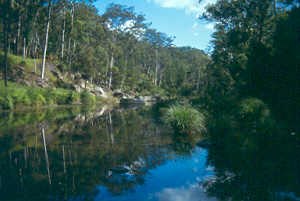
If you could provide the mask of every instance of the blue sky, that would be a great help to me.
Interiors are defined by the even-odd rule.
[[[137,13],[140,13],[145,15],[148,22],[152,22],[151,28],[152,27],[171,36],[175,36],[174,44],[177,46],[189,46],[205,50],[208,48],[211,37],[213,30],[213,24],[205,23],[196,18],[203,12],[205,7],[207,4],[215,2],[215,0],[202,0],[201,4],[198,3],[198,0],[98,0],[95,4],[102,14],[110,3],[115,3],[130,6],[134,6]]]

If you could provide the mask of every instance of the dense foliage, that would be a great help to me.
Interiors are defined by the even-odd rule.
[[[200,94],[206,83],[204,78],[206,66],[210,58],[201,50],[190,48],[178,48],[172,45],[173,38],[150,27],[144,16],[135,12],[134,8],[116,4],[111,4],[107,9],[104,14],[100,14],[91,1],[52,0],[18,1],[5,0],[0,3],[1,10],[0,41],[0,48],[3,54],[2,61],[4,80],[11,79],[11,72],[13,67],[7,59],[8,54],[22,55],[23,59],[27,58],[38,59],[42,61],[36,73],[40,74],[42,79],[47,79],[47,67],[46,63],[56,63],[62,72],[80,73],[87,80],[112,90],[120,89],[126,92],[132,91],[144,94],[156,94],[162,89],[172,95]]]
[[[242,98],[251,96],[261,99],[277,111],[278,115],[281,119],[289,119],[299,123],[300,95],[300,70],[300,48],[300,34],[299,30],[300,18],[300,12],[299,1],[250,0],[240,0],[236,1],[226,0],[219,0],[214,4],[209,6],[203,18],[215,22],[215,32],[213,35],[213,40],[212,63],[209,69],[209,78],[210,82],[208,90],[208,101],[212,106],[216,110],[228,107],[234,104]]]

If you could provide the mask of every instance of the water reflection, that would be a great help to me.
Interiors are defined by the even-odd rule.
[[[1,200],[123,200],[163,200],[165,190],[169,188],[188,188],[191,184],[198,185],[198,179],[214,173],[205,169],[207,152],[203,149],[194,150],[195,143],[191,140],[173,138],[170,129],[163,126],[154,118],[148,108],[132,108],[128,110],[103,108],[58,108],[43,111],[6,113],[2,115],[0,126],[0,194]]]
[[[150,108],[111,109],[107,108],[71,108],[50,109],[43,111],[3,113],[1,117],[0,128],[0,201],[25,200],[35,201],[46,200],[60,200],[77,201],[81,200],[110,201],[204,201],[227,200],[238,201],[242,200],[257,201],[300,201],[300,141],[299,134],[272,120],[265,121],[259,124],[252,122],[241,122],[233,117],[217,119],[210,126],[210,141],[203,141],[198,144],[199,138],[194,136],[184,136],[173,135],[172,130],[161,125]]]
[[[173,200],[180,201],[187,201],[185,200],[194,201],[200,201],[198,200],[205,201],[217,201],[217,199],[213,197],[208,197],[203,188],[199,187],[199,185],[190,185],[189,187],[185,188],[186,187],[176,188],[167,188],[162,191],[163,192],[158,193],[158,197],[160,201],[175,201]]]
[[[218,120],[214,126],[212,126],[211,139],[212,144],[209,149],[208,163],[215,166],[216,178],[206,183],[206,187],[210,195],[217,197],[221,200],[228,200],[275,201],[300,200],[300,139],[297,133],[292,134],[291,130],[283,124],[277,122],[271,118],[263,122],[259,123],[254,121],[248,122],[241,122],[233,117],[224,116],[224,118]]]
[[[135,201],[142,200],[155,200],[164,201],[168,200],[189,201],[194,201],[200,198],[204,201],[209,201],[215,199],[206,196],[201,184],[206,180],[213,176],[214,172],[210,168],[206,168],[206,163],[207,151],[197,147],[190,156],[178,155],[174,152],[170,155],[169,159],[154,168],[149,169],[144,178],[144,183],[122,194],[117,194],[113,196],[112,192],[103,186],[99,186],[99,193],[95,200],[120,201],[131,200]]]

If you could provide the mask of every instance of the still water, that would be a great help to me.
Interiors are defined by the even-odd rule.
[[[212,135],[210,143],[197,143],[202,138],[198,136],[183,137],[174,135],[171,129],[162,124],[153,109],[149,107],[125,109],[112,109],[104,108],[60,108],[31,112],[2,113],[0,125],[0,201],[18,200],[22,201],[57,200],[79,201],[83,200],[106,201],[179,201],[252,200],[300,200],[299,138],[295,132],[290,135],[278,135],[264,128],[260,134],[250,133],[254,130],[246,130],[224,126],[215,126],[211,129]]]

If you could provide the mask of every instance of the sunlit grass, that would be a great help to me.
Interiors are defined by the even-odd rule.
[[[77,92],[71,90],[52,88],[44,88],[23,86],[12,82],[8,82],[8,87],[5,87],[3,81],[0,84],[0,109],[4,109],[7,110],[25,107],[38,107],[56,105],[82,104],[88,105],[97,103],[97,100],[95,96],[88,92],[77,93]]]
[[[206,129],[206,120],[205,115],[194,108],[188,105],[174,105],[170,107],[169,107],[163,117],[164,121],[172,127],[176,132],[184,134],[201,133],[205,131]]]

